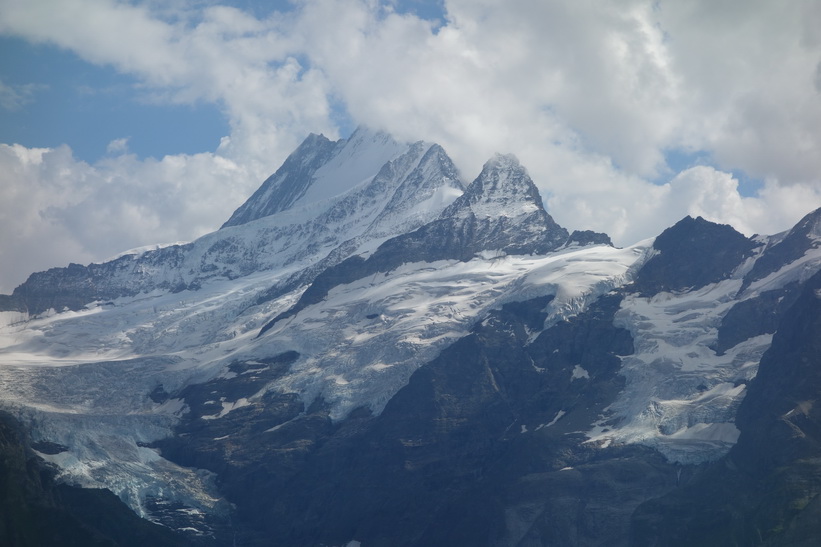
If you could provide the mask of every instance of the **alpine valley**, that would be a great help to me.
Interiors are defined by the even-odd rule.
[[[485,546],[818,545],[821,527],[821,210],[812,212],[786,233],[748,238],[729,226],[687,216],[653,239],[616,249],[606,235],[582,229],[570,232],[553,221],[525,168],[510,154],[492,157],[473,182],[462,181],[447,153],[435,143],[400,143],[387,134],[360,128],[346,141],[311,134],[220,229],[190,243],[134,250],[102,263],[37,272],[0,302],[0,545]]]

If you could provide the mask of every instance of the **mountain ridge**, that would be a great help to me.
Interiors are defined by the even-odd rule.
[[[278,171],[285,182],[303,185],[304,192],[315,182],[314,173],[332,161],[348,172],[348,184],[357,183],[338,196],[295,207],[296,198],[286,205],[268,202],[281,196],[268,196],[271,185],[265,185],[235,212],[256,211],[262,216],[247,219],[241,224],[227,225],[188,244],[170,246],[133,255],[122,256],[109,262],[84,266],[78,264],[34,274],[10,295],[0,299],[0,308],[38,314],[51,308],[77,310],[90,303],[159,290],[175,292],[198,289],[203,284],[221,278],[233,279],[261,271],[278,269],[292,273],[322,259],[325,265],[343,259],[370,239],[386,237],[421,225],[450,203],[462,186],[456,177],[455,167],[441,148],[421,142],[403,146],[382,133],[370,132],[363,127],[349,139],[333,143],[333,155],[322,151],[331,141],[310,136],[286,162],[289,167],[310,158],[313,163],[308,171]],[[402,203],[416,207],[404,210],[389,197],[401,190],[406,178],[418,176],[416,168],[434,169],[423,179],[429,186],[419,185],[412,192],[404,191]],[[378,142],[377,152],[362,159],[349,150],[364,147],[369,140]],[[397,213],[400,222],[391,224],[392,210]],[[259,213],[280,206],[276,214]],[[361,181],[356,180],[369,171],[373,171]],[[325,158],[321,166],[313,160]],[[441,172],[435,170],[437,162]]]
[[[304,195],[313,175],[318,167],[325,163],[342,141],[332,142],[323,135],[310,134],[286,160],[280,168],[263,183],[245,203],[240,206],[222,226],[222,228],[243,224],[264,216],[268,216],[289,208]]]
[[[450,259],[468,261],[479,252],[492,251],[504,254],[542,254],[556,249],[568,240],[568,232],[556,224],[543,207],[541,198],[535,185],[513,155],[498,155],[486,163],[482,171],[466,190],[433,221],[413,231],[386,241],[367,257],[353,256],[333,267],[324,270],[305,291],[293,307],[274,318],[261,329],[260,337],[277,322],[294,315],[307,306],[321,301],[333,287],[375,274],[388,272],[407,262],[433,262]]]

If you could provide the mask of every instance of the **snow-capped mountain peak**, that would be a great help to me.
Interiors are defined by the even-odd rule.
[[[409,144],[400,143],[384,132],[372,130],[361,126],[349,138],[334,142],[321,135],[311,134],[303,142],[286,160],[280,168],[243,204],[233,214],[223,227],[240,225],[296,207],[309,205],[345,193],[375,175],[382,165],[408,150]]]
[[[309,282],[316,273],[316,268],[326,268],[367,247],[374,248],[387,238],[413,230],[437,217],[464,190],[453,163],[440,146],[422,142],[401,144],[385,133],[360,128],[349,139],[332,142],[321,135],[311,135],[235,214],[221,229],[186,245],[173,246],[122,257],[102,264],[76,265],[34,274],[8,298],[0,299],[0,306],[36,314],[52,308],[77,310],[89,303],[158,290],[176,292],[196,289],[215,280],[240,278],[262,271],[272,271],[271,285]]]
[[[525,169],[514,155],[498,154],[485,164],[480,174],[467,188],[464,194],[443,211],[439,219],[444,225],[438,230],[451,233],[470,235],[465,245],[469,252],[494,251],[516,254],[528,254],[549,252],[558,248],[568,240],[568,232],[554,221],[544,208],[539,191]]]
[[[472,214],[478,219],[504,217],[512,218],[530,214],[543,209],[542,200],[535,185],[525,169],[514,155],[497,154],[485,164],[480,174],[468,187],[462,197],[455,202],[443,213],[442,217],[454,217]]]
[[[223,224],[223,228],[243,224],[287,209],[304,196],[314,179],[316,171],[323,165],[337,152],[343,141],[332,142],[323,135],[310,134],[286,160],[280,168],[264,182],[256,192],[232,214],[228,221]]]

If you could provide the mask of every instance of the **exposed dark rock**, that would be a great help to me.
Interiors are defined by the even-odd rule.
[[[250,362],[235,362],[230,365],[229,371],[234,376],[217,378],[205,383],[189,385],[174,396],[184,400],[189,410],[176,429],[176,436],[156,442],[156,446],[162,450],[164,456],[186,465],[225,474],[230,466],[243,466],[243,460],[236,455],[238,439],[245,439],[249,436],[271,437],[269,430],[297,417],[305,410],[299,398],[292,394],[265,393],[257,399],[248,402],[249,397],[259,394],[267,384],[283,374],[298,356],[294,351],[271,358]],[[244,449],[244,454],[267,450],[264,444],[253,442]]]
[[[307,410],[297,395],[271,392],[258,395],[267,384],[285,372],[299,355],[292,352],[252,362],[234,362],[229,369],[235,376],[215,379],[205,383],[190,385],[174,396],[184,399],[190,409],[176,429],[176,435],[153,444],[167,458],[187,466],[209,470],[218,474],[218,483],[228,499],[251,500],[260,499],[270,494],[272,467],[281,473],[276,480],[299,469],[316,439],[327,436],[332,426],[326,410],[319,405]],[[256,511],[251,507],[244,507],[244,511]],[[257,397],[247,401],[253,394]]]
[[[596,232],[589,230],[575,230],[570,235],[565,245],[570,246],[604,245],[613,246],[611,239],[607,234]]]
[[[550,297],[508,304],[475,327],[473,333],[444,350],[438,358],[417,370],[378,417],[360,409],[341,422],[330,422],[321,400],[305,410],[297,403],[275,420],[255,425],[264,411],[239,409],[218,420],[193,419],[179,428],[177,436],[161,443],[164,456],[217,471],[226,497],[237,506],[236,518],[246,533],[240,538],[245,545],[265,545],[274,536],[281,545],[340,545],[356,539],[366,545],[523,545],[528,544],[625,545],[630,514],[641,503],[676,486],[678,469],[649,448],[630,447],[603,449],[584,443],[579,431],[589,427],[622,389],[619,356],[633,352],[632,339],[627,331],[613,326],[613,314],[619,309],[620,295],[606,296],[577,317],[556,324],[528,344],[533,332],[542,330]],[[194,417],[206,408],[199,398],[187,396]],[[215,396],[222,392],[212,384],[203,384],[197,391]],[[584,367],[585,378],[574,378],[575,367]]]
[[[800,292],[800,286],[795,282],[780,289],[763,292],[758,296],[736,303],[723,318],[718,330],[718,339],[713,349],[720,354],[740,343],[755,336],[774,333],[787,309],[794,303]]]
[[[751,255],[757,244],[736,231],[730,226],[713,223],[701,218],[686,217],[657,237],[653,245],[658,254],[650,259],[640,270],[634,283],[634,289],[645,295],[652,295],[662,291],[679,291],[687,289],[696,289],[728,278],[744,259]]]
[[[39,441],[31,443],[31,448],[42,454],[53,455],[68,451],[68,447],[60,444],[49,441]]]
[[[770,347],[762,359],[757,376],[749,387],[749,392],[738,411],[737,424],[743,433],[732,454],[734,460],[753,470],[777,467],[806,459],[816,459],[821,453],[821,396],[821,288],[821,273],[816,273],[802,288],[800,296],[784,315]]]
[[[158,385],[149,395],[149,397],[152,401],[156,403],[161,404],[165,402],[170,399],[170,395],[166,392],[162,385]]]

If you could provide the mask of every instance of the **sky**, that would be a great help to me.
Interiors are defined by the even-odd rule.
[[[191,240],[218,228],[310,132],[345,139],[359,124],[390,132],[398,140],[438,142],[454,160],[468,183],[494,153],[515,153],[540,189],[549,213],[565,228],[607,232],[621,246],[656,235],[688,214],[730,224],[746,235],[780,233],[821,204],[821,2],[754,0],[503,0],[0,0],[0,293],[9,293],[33,272],[74,263],[98,262],[134,247]]]

